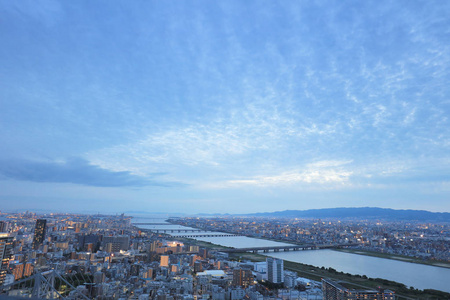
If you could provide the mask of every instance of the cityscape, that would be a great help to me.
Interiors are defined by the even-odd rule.
[[[246,216],[180,217],[109,215],[92,215],[52,213],[41,215],[29,211],[22,213],[1,213],[0,230],[0,252],[2,260],[0,276],[1,295],[17,297],[80,299],[228,299],[238,300],[245,299],[374,299],[447,299],[450,295],[446,278],[432,278],[433,281],[444,280],[443,291],[431,287],[419,289],[401,282],[379,278],[371,278],[363,274],[350,274],[334,268],[277,258],[279,254],[316,253],[320,258],[331,254],[325,251],[384,260],[391,265],[394,261],[446,271],[450,271],[450,225],[446,223],[407,221],[262,218]],[[239,238],[241,243],[231,247],[222,244]],[[218,239],[215,244],[207,239]]]
[[[440,0],[213,0],[162,1],[158,0],[0,0],[0,300],[40,299],[161,300],[450,300],[450,1]]]

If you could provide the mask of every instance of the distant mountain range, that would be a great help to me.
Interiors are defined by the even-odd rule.
[[[370,219],[401,220],[409,220],[443,222],[450,222],[450,213],[446,212],[438,213],[421,210],[398,210],[373,207],[354,207],[350,208],[333,208],[321,209],[299,210],[290,210],[271,212],[245,214],[246,216],[267,217],[305,218],[347,218]]]

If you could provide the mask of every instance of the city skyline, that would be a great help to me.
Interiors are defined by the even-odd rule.
[[[204,1],[173,3],[152,1],[139,3],[50,1],[0,1],[2,20],[0,39],[4,41],[0,57],[0,140],[0,201],[4,211],[34,210],[82,212],[89,211],[107,212],[140,211],[178,213],[242,213],[338,207],[376,207],[450,212],[450,45],[448,36],[450,3],[440,1],[356,2],[274,2]]]

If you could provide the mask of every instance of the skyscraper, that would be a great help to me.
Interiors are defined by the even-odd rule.
[[[12,256],[13,242],[13,238],[11,235],[4,233],[0,233],[0,257],[1,261],[0,274],[0,286],[4,284],[4,283],[9,262]]]
[[[43,242],[45,237],[46,227],[46,220],[44,219],[38,219],[36,222],[35,228],[35,232],[32,246],[36,251]]]
[[[274,283],[283,283],[284,281],[284,265],[283,260],[274,258],[268,258],[266,259],[267,267],[267,271],[268,281]]]

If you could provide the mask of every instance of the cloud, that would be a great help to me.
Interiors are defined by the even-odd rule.
[[[85,153],[86,157],[97,165],[116,171],[131,170],[136,174],[149,171],[157,164],[164,164],[178,167],[182,166],[197,167],[203,166],[234,165],[237,160],[255,166],[264,163],[284,160],[283,152],[292,150],[299,154],[309,143],[313,143],[319,137],[325,139],[333,138],[337,130],[338,124],[334,123],[316,124],[311,118],[295,117],[286,106],[279,104],[273,104],[270,97],[266,99],[260,99],[247,102],[242,110],[226,107],[223,113],[211,120],[167,127],[157,131],[150,130],[140,138],[133,142],[120,144],[110,147],[95,150]]]
[[[300,182],[311,184],[317,183],[315,184],[336,183],[343,183],[347,181],[352,172],[345,171],[329,170],[325,170],[321,171],[317,170],[310,170],[302,172],[288,172],[273,176],[259,176],[254,178],[250,180],[233,180],[228,182],[231,184],[250,184],[267,186],[274,185],[299,183]]]
[[[19,159],[11,160],[0,160],[0,174],[9,179],[24,181],[60,183],[69,183],[101,187],[131,187],[154,186],[168,186],[177,185],[177,183],[164,182],[146,178],[141,176],[134,175],[127,171],[118,172],[110,171],[91,164],[86,160],[78,158],[74,158],[63,162],[48,162],[24,160]]]
[[[347,170],[340,167],[342,166],[351,163],[351,161],[320,161],[315,163],[309,164],[302,170],[295,170],[283,172],[279,174],[264,176],[254,176],[249,178],[229,180],[216,184],[209,184],[209,187],[216,188],[221,188],[247,186],[251,186],[272,187],[293,185],[297,184],[316,185],[323,185],[338,184],[340,186],[349,182],[349,178],[353,175],[353,171]]]
[[[336,167],[352,163],[352,160],[330,160],[325,160],[323,161],[319,161],[314,163],[308,164],[308,167],[314,168],[314,167],[318,168],[325,167]]]

